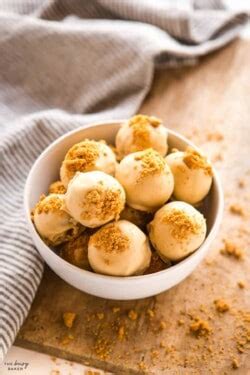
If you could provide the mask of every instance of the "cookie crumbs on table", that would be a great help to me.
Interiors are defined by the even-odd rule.
[[[238,369],[239,367],[239,362],[237,358],[233,358],[232,361],[232,368],[234,369]]]
[[[238,260],[240,260],[244,258],[244,251],[237,245],[235,243],[228,240],[224,240],[224,246],[220,251],[221,254],[224,255],[230,256]]]
[[[209,324],[206,320],[200,319],[199,317],[195,317],[193,322],[189,325],[190,333],[194,334],[196,337],[203,336],[208,336],[212,331],[212,330]]]
[[[221,313],[227,312],[230,308],[229,304],[224,300],[222,299],[217,299],[219,300],[215,300],[214,302],[216,310]]]
[[[137,320],[138,317],[138,313],[134,310],[130,310],[128,313],[128,315],[129,319],[133,321]]]
[[[241,281],[237,281],[239,282],[237,283],[239,288],[242,289],[244,289],[246,285],[244,281],[240,280]]]
[[[238,204],[231,204],[229,208],[230,212],[233,214],[238,215],[243,217],[245,216],[245,212],[242,206]]]
[[[223,140],[224,139],[224,135],[221,133],[217,131],[216,133],[216,131],[214,132],[208,133],[207,136],[207,140],[210,141],[214,141],[218,142]]]
[[[238,187],[242,189],[245,188],[246,184],[246,183],[244,179],[240,179],[238,182]]]
[[[76,317],[76,313],[72,312],[66,312],[64,313],[63,314],[63,319],[64,325],[68,328],[72,328]]]

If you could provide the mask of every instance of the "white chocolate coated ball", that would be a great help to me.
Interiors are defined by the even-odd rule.
[[[67,210],[73,218],[84,226],[92,228],[100,226],[112,220],[117,220],[121,211],[122,211],[125,205],[125,193],[123,188],[115,178],[103,172],[96,171],[82,173],[78,172],[70,182],[65,197],[65,204]]]
[[[60,178],[66,188],[69,182],[74,176],[76,172],[86,172],[96,170],[102,171],[108,174],[114,175],[116,166],[116,157],[114,153],[109,146],[102,141],[97,141],[87,139],[76,144],[69,149],[62,164],[60,171]]]
[[[166,161],[170,168],[173,174],[174,178],[174,190],[173,194],[175,199],[179,200],[184,201],[191,204],[196,204],[203,200],[209,192],[212,182],[212,170],[210,165],[205,158],[198,153],[190,151],[186,152],[182,152],[178,151],[170,154],[166,157]]]
[[[174,185],[173,177],[170,169],[162,156],[154,150],[150,149],[147,150],[127,155],[120,163],[117,167],[116,173],[116,177],[126,191],[127,203],[130,206],[136,209],[149,212],[157,210],[161,206],[169,199],[173,191]]]
[[[129,154],[135,152],[144,150],[148,148],[152,148],[159,152],[162,156],[166,155],[168,148],[167,140],[168,134],[166,127],[161,123],[161,120],[152,116],[140,115],[136,115],[129,120],[122,124],[116,135],[116,148],[120,159]]]
[[[94,271],[103,274],[117,276],[126,276],[142,274],[149,266],[151,257],[151,252],[148,240],[146,236],[137,226],[126,220],[122,220],[108,224],[100,229],[93,235],[90,238],[88,246],[88,256],[89,262]]]
[[[154,219],[149,225],[149,237],[156,250],[163,260],[168,260],[177,261],[182,259],[199,248],[199,247],[204,241],[206,234],[206,222],[203,216],[199,211],[189,204],[179,201],[175,201],[165,205],[155,213]]]
[[[68,213],[64,211],[64,195],[60,194],[51,194],[46,197],[40,201],[39,201],[34,210],[34,223],[38,232],[49,244],[54,245],[58,245],[64,242],[74,238],[78,236],[84,228],[75,221]]]

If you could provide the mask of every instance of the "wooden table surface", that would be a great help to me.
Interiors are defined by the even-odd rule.
[[[47,268],[28,317],[15,341],[17,345],[87,364],[120,374],[231,374],[250,374],[249,342],[250,338],[250,271],[249,238],[250,196],[249,192],[250,172],[250,41],[238,40],[222,50],[202,59],[198,65],[181,69],[162,70],[156,73],[152,89],[139,112],[160,116],[169,128],[174,129],[187,136],[203,149],[215,164],[222,177],[224,186],[226,205],[222,228],[207,257],[191,276],[174,288],[155,297],[142,300],[121,302],[104,300],[83,293],[68,285]],[[71,329],[64,327],[62,320],[62,314],[67,311],[74,311],[77,315],[75,323]],[[203,336],[197,335],[190,331],[190,327],[199,317]],[[213,301],[220,299],[227,303],[228,311],[218,312]],[[225,247],[224,239],[228,241],[227,250],[233,254],[224,254],[220,251]],[[135,310],[134,320],[128,316],[130,310]]]

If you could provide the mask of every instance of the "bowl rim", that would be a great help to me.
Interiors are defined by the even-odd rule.
[[[125,279],[127,281],[139,282],[144,280],[157,278],[164,274],[169,274],[172,272],[177,272],[184,266],[192,262],[201,252],[206,253],[207,244],[208,246],[214,238],[218,230],[222,220],[224,208],[224,201],[222,185],[218,173],[213,166],[213,182],[217,191],[218,197],[218,202],[217,213],[211,229],[208,235],[198,249],[178,263],[171,266],[163,270],[150,274],[130,276],[114,276],[95,273],[87,270],[82,269],[68,262],[62,258],[51,248],[44,242],[37,232],[31,219],[28,199],[29,197],[30,182],[32,178],[33,173],[40,161],[45,155],[53,149],[65,139],[70,137],[75,134],[87,129],[109,125],[115,125],[119,126],[126,120],[122,119],[120,120],[100,121],[81,126],[68,132],[67,132],[58,138],[46,147],[34,162],[30,170],[25,183],[24,192],[24,207],[26,220],[32,240],[34,236],[41,244],[52,256],[57,261],[63,265],[72,269],[72,270],[93,280],[107,281],[111,281],[120,283],[124,283]],[[168,133],[176,137],[196,150],[202,152],[200,148],[198,147],[191,141],[179,133],[171,129],[167,128]],[[39,250],[37,249],[41,257],[43,258]]]

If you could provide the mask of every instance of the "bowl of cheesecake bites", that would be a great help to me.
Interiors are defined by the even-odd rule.
[[[198,149],[182,136],[167,129],[159,118],[139,114],[127,120],[93,125],[68,133],[55,142],[38,158],[29,175],[25,190],[25,204],[27,217],[32,236],[41,255],[56,273],[72,285],[86,292],[102,297],[118,299],[129,299],[146,297],[167,289],[184,279],[201,261],[217,231],[221,218],[223,201],[219,179],[210,162]]]

